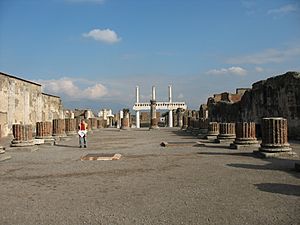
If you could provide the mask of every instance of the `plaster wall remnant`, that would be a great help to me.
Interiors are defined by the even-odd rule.
[[[12,128],[13,124],[25,124],[32,125],[32,129],[35,130],[36,122],[47,121],[52,121],[52,119],[57,119],[63,117],[63,108],[61,100],[58,96],[49,95],[49,94],[42,93],[41,85],[24,79],[0,72],[0,124],[2,124],[2,135],[6,136],[13,133]]]

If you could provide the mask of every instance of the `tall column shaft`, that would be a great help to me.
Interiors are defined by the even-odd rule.
[[[170,102],[172,102],[172,87],[170,84],[168,87],[169,101]]]
[[[136,128],[140,128],[140,111],[136,111]]]
[[[152,86],[152,100],[154,100],[155,102],[156,98],[156,90],[155,86]]]
[[[169,127],[173,127],[173,112],[171,109],[169,112]]]
[[[36,138],[38,139],[51,138],[52,134],[52,122],[48,121],[43,121],[45,122],[37,122],[36,125]]]

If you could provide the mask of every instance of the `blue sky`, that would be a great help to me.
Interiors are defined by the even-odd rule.
[[[114,0],[0,0],[0,71],[34,81],[42,84],[45,92],[61,96],[66,108],[79,108],[86,107],[94,109],[111,108],[115,111],[125,107],[132,107],[135,100],[135,85],[140,86],[141,101],[149,101],[153,84],[157,87],[157,101],[167,100],[168,85],[173,85],[173,101],[186,101],[189,108],[198,109],[200,104],[206,103],[208,97],[221,92],[234,92],[237,87],[250,87],[256,81],[292,70],[300,71],[300,1],[293,0]]]

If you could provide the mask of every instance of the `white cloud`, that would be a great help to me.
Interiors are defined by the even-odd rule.
[[[280,15],[286,14],[288,13],[297,11],[298,9],[297,5],[290,4],[286,4],[288,5],[285,5],[279,8],[273,9],[268,10],[267,14],[271,15],[271,14],[275,15],[273,14]]]
[[[90,38],[94,39],[94,40],[102,42],[111,44],[116,43],[122,40],[121,39],[120,36],[119,38],[116,32],[112,30],[108,29],[102,29],[104,30],[98,29],[94,29],[88,32],[89,33],[85,33],[84,32],[83,37]]]
[[[226,60],[227,63],[232,64],[257,64],[276,63],[280,63],[285,61],[291,58],[292,57],[300,56],[300,47],[293,47],[295,48],[284,49],[286,50],[271,49],[267,49],[261,52],[249,55],[233,57]]]
[[[85,100],[83,99],[91,100],[95,100],[105,96],[108,94],[107,89],[103,84],[97,83],[92,86],[91,86],[84,88],[80,87],[76,82],[77,81],[70,78],[60,78],[62,79],[54,80],[38,80],[38,83],[42,84],[43,91],[50,94],[54,94],[60,96],[60,95],[64,95],[70,99],[76,100]],[[89,84],[89,81],[85,82]],[[83,79],[80,80],[80,84],[82,80]]]
[[[207,71],[206,74],[211,75],[222,75],[229,74],[243,76],[247,74],[247,71],[244,69],[240,67],[230,67],[230,68],[214,69]]]
[[[265,70],[261,67],[255,67],[255,71],[261,73],[259,72],[263,72]]]

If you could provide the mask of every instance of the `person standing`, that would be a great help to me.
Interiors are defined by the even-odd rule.
[[[79,131],[78,130],[79,138],[79,143],[81,149],[84,146],[85,149],[87,146],[87,128],[88,124],[86,123],[84,119],[82,119],[81,122],[78,127]]]

